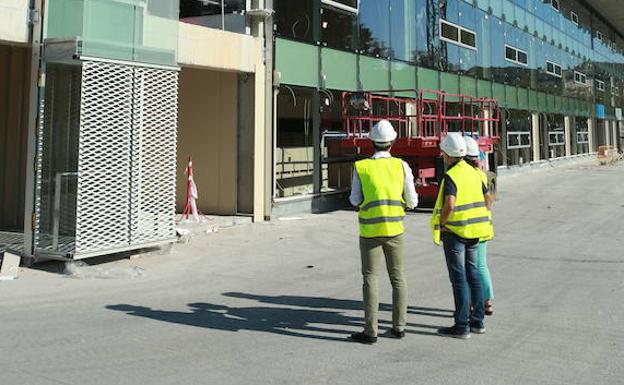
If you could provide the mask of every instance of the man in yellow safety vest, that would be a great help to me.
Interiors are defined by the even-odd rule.
[[[407,313],[407,287],[403,271],[403,241],[405,208],[415,208],[418,203],[412,171],[406,162],[391,156],[389,151],[397,135],[390,122],[382,120],[372,128],[369,137],[376,151],[372,157],[355,163],[350,201],[355,206],[359,207],[360,248],[362,265],[365,324],[364,331],[352,334],[349,338],[357,342],[371,344],[377,342],[378,277],[381,266],[380,257],[384,254],[393,292],[392,328],[389,335],[395,338],[404,338]]]
[[[490,221],[488,209],[491,202],[487,188],[477,171],[463,160],[466,155],[466,142],[460,133],[449,132],[440,144],[447,170],[441,185],[431,221],[434,243],[438,244],[442,240],[450,279],[452,285],[455,305],[455,325],[438,329],[438,335],[464,339],[469,338],[471,332],[479,334],[485,333],[483,290],[477,265],[477,250],[480,239],[488,238],[493,230]],[[475,310],[471,312],[471,300]]]

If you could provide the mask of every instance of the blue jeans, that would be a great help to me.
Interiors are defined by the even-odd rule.
[[[478,239],[472,240],[464,239],[451,232],[443,232],[441,235],[450,279],[453,291],[455,306],[455,311],[454,315],[456,327],[465,331],[469,330],[471,321],[482,326],[484,318],[484,301],[483,290],[477,263],[477,257]],[[470,314],[471,297],[473,300],[474,311]]]

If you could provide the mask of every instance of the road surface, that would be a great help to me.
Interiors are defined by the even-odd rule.
[[[17,281],[0,282],[0,385],[97,384],[109,385],[142,384],[497,384],[624,384],[624,166],[602,167],[587,164],[502,178],[494,213],[497,237],[490,245],[489,261],[495,288],[494,316],[487,318],[487,333],[464,341],[435,336],[435,329],[452,324],[452,294],[441,249],[431,244],[427,213],[410,214],[407,219],[406,271],[410,297],[408,336],[402,341],[381,337],[375,346],[346,342],[347,335],[362,328],[361,285],[355,212],[344,211],[247,226],[194,237],[188,245],[178,245],[170,255],[148,255],[138,259],[110,261],[84,270],[93,275],[109,273],[117,279],[67,278],[60,263],[47,263],[36,269],[25,269]],[[381,333],[389,327],[390,285],[385,277],[379,282],[382,289]],[[137,265],[143,275],[132,278]]]

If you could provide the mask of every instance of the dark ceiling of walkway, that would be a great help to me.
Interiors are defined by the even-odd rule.
[[[624,0],[587,0],[587,3],[591,6],[610,23],[613,27],[617,29],[620,34],[624,36]]]

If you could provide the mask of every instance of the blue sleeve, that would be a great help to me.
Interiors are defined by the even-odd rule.
[[[444,178],[444,197],[451,195],[452,196],[457,196],[457,189],[456,185],[451,178],[447,175],[445,175]]]

